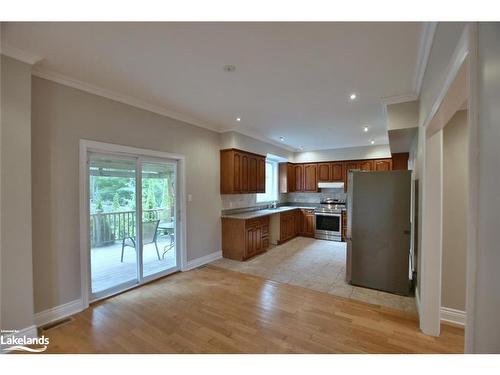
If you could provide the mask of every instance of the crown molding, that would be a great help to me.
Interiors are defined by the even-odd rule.
[[[428,61],[431,49],[433,42],[436,29],[438,22],[423,22],[419,46],[415,71],[412,84],[413,92],[419,95]]]
[[[221,129],[214,125],[177,112],[158,105],[147,102],[128,95],[123,94],[91,84],[45,69],[38,67],[34,67],[32,71],[32,75],[45,79],[89,93],[122,103],[138,108],[161,115],[193,125],[220,133]]]
[[[408,94],[394,95],[396,96],[383,97],[381,100],[384,107],[388,105],[395,104],[412,101],[418,100],[418,96],[419,97],[417,93],[406,93]]]
[[[32,71],[32,75],[87,92],[92,94],[110,99],[122,103],[151,112],[171,118],[213,131],[220,133],[233,131],[289,151],[297,151],[293,147],[281,144],[255,132],[249,131],[243,129],[223,128],[168,109],[164,107],[149,103],[145,101],[91,84],[45,69],[38,67],[34,67]]]
[[[229,129],[221,131],[221,133],[232,132],[238,133],[263,142],[285,150],[292,152],[298,152],[299,150],[298,148],[291,146],[275,141],[260,134],[254,131],[247,130],[238,128],[239,129]]]
[[[28,64],[33,65],[41,61],[43,58],[37,55],[27,51],[16,48],[6,44],[1,44],[1,54]]]

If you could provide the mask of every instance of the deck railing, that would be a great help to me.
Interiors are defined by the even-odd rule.
[[[105,246],[127,237],[135,237],[136,227],[135,221],[136,211],[132,210],[130,211],[100,212],[90,214],[90,237],[91,247]],[[143,210],[143,221],[161,220],[162,212],[168,210],[164,208],[156,209]]]

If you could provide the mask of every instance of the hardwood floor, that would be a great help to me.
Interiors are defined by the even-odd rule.
[[[463,352],[463,329],[443,324],[441,336],[437,338],[424,335],[418,329],[417,317],[413,314],[268,280],[255,276],[236,272],[212,266],[207,266],[192,271],[176,274],[93,305],[87,310],[74,316],[72,321],[43,332],[50,340],[48,353],[459,353]]]

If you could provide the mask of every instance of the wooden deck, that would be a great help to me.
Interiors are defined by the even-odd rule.
[[[121,243],[117,242],[109,246],[93,248],[91,250],[92,292],[98,292],[120,284],[137,278],[136,251],[131,247],[125,247],[124,254],[124,259],[121,263]],[[154,244],[148,244],[144,246],[143,255],[144,275],[151,275],[176,266],[175,249],[169,250],[162,259],[158,260],[158,258]],[[164,248],[170,244],[169,240],[161,237],[158,241],[158,246],[160,255],[162,257]]]
[[[333,295],[212,266],[207,266],[187,272],[175,274],[93,305],[89,309],[74,316],[72,321],[42,332],[50,339],[48,353],[463,353],[463,329],[444,325],[440,337],[429,337],[420,332],[417,318],[414,314]]]

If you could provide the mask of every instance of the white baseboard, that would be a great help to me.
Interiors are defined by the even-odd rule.
[[[463,326],[465,326],[466,316],[466,312],[464,311],[453,309],[451,308],[441,307],[440,312],[441,321],[449,322],[455,324]]]
[[[60,320],[69,316],[77,313],[83,310],[83,304],[81,298],[55,307],[35,314],[35,324],[39,327],[55,321]]]
[[[181,271],[188,271],[192,269],[196,268],[216,260],[222,258],[222,251],[217,251],[212,253],[199,258],[198,258],[188,261],[186,267]]]

